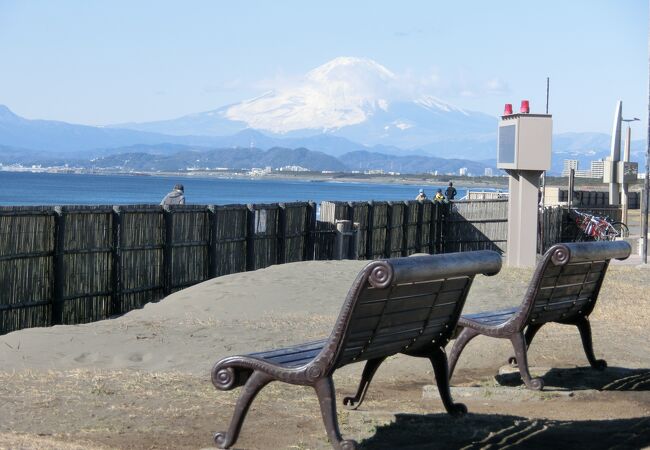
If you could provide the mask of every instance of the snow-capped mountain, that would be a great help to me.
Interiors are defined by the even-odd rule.
[[[251,128],[276,137],[304,137],[324,134],[346,138],[367,146],[384,145],[408,149],[425,149],[434,144],[437,149],[460,138],[485,140],[496,136],[496,118],[485,114],[463,110],[423,92],[417,92],[401,78],[379,63],[367,58],[339,57],[310,71],[290,85],[278,87],[255,98],[207,112],[189,115],[173,120],[134,124],[121,124],[116,127],[176,135],[227,135]],[[493,147],[486,147],[483,154],[466,154],[479,159],[493,157]]]
[[[339,57],[310,71],[300,78],[277,84],[274,89],[257,97],[209,111],[157,122],[123,124],[107,127],[93,127],[48,120],[36,120],[19,117],[0,104],[0,157],[0,164],[9,157],[35,151],[53,155],[63,153],[85,157],[112,154],[126,149],[130,146],[145,145],[148,153],[167,154],[179,145],[199,151],[218,148],[257,148],[266,150],[277,146],[290,149],[303,148],[335,156],[364,151],[377,161],[376,153],[394,156],[453,158],[481,161],[495,159],[497,118],[486,114],[461,109],[421,90],[421,84],[410,82],[407,76],[396,74],[373,60],[365,58]],[[553,169],[560,170],[563,158],[578,159],[585,168],[591,160],[606,156],[609,150],[609,135],[595,133],[567,133],[553,137]],[[633,141],[632,155],[642,157],[645,146]]]
[[[395,75],[383,66],[369,59],[349,58],[342,57],[331,61],[311,71],[294,86],[283,88],[268,92],[256,98],[229,107],[222,113],[228,119],[246,123],[249,127],[279,134],[302,130],[314,130],[329,131],[366,122],[378,110],[387,111],[389,102],[389,92],[396,79]]]

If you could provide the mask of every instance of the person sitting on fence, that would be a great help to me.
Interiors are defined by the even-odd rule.
[[[418,194],[415,199],[415,200],[420,201],[426,200],[427,198],[425,193],[423,189],[420,189]]]
[[[181,205],[185,204],[184,190],[184,186],[181,184],[176,184],[171,192],[168,193],[163,199],[160,204],[163,205]]]
[[[446,199],[442,192],[443,191],[439,188],[436,193],[435,197],[434,197],[433,201],[439,202],[443,202],[447,200]]]
[[[456,189],[453,187],[453,183],[450,181],[445,193],[448,200],[453,201],[457,193]]]

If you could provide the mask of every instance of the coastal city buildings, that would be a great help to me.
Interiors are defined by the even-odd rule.
[[[562,176],[569,176],[570,172],[571,169],[576,170],[578,170],[579,161],[578,160],[570,159],[565,159],[563,165]]]
[[[604,174],[604,163],[605,163],[604,159],[600,159],[600,160],[591,161],[591,170],[590,170],[592,179],[593,178],[597,178],[602,179]]]
[[[575,170],[575,177],[580,178],[591,178],[602,179],[604,174],[605,159],[594,160],[590,162],[590,169],[579,170],[579,161],[572,159],[565,159],[563,165],[562,176],[569,176],[570,170],[573,169]]]

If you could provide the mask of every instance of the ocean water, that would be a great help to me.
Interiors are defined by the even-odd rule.
[[[446,186],[339,182],[325,181],[283,180],[259,178],[249,179],[228,179],[208,177],[174,177],[152,176],[63,174],[0,171],[0,205],[101,205],[158,204],[175,183],[182,183],[185,188],[186,202],[192,204],[212,204],[216,205],[302,201],[352,201],[387,200],[400,201],[414,199],[422,187],[430,198],[434,196],[437,188]],[[458,199],[465,195],[466,189],[457,185]]]

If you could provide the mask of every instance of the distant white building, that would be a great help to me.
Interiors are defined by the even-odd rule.
[[[571,168],[572,169],[577,171],[578,170],[579,162],[578,160],[569,159],[565,159],[563,165],[562,176],[569,176]]]
[[[279,168],[279,171],[298,172],[304,172],[309,171],[309,169],[296,165],[290,165]]]
[[[604,159],[600,159],[600,160],[591,161],[591,177],[594,178],[602,179],[604,175]]]
[[[467,176],[468,172],[468,168],[464,167],[463,167],[459,169],[459,175],[462,176]]]
[[[493,176],[493,172],[492,168],[485,168],[484,171],[484,176],[489,176],[489,177]]]
[[[263,176],[268,174],[272,172],[272,167],[268,166],[263,169],[261,168],[252,168],[248,173],[248,175],[253,176]]]

